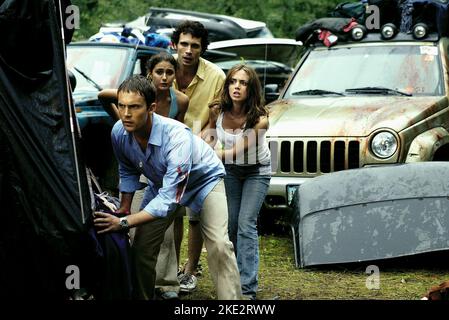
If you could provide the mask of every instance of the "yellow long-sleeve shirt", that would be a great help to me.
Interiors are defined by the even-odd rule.
[[[198,133],[204,128],[208,121],[209,114],[209,110],[208,106],[214,99],[219,97],[220,92],[223,87],[225,76],[224,72],[216,65],[200,57],[197,73],[187,88],[184,93],[189,97],[189,106],[183,122],[190,128],[192,129],[194,134]],[[176,79],[173,84],[174,88],[179,89]]]

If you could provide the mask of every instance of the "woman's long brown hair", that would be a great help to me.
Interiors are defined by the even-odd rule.
[[[213,104],[218,104],[222,112],[231,111],[233,104],[229,92],[229,88],[233,75],[237,72],[241,70],[245,71],[249,78],[247,89],[247,98],[243,104],[246,115],[246,121],[245,130],[253,127],[258,123],[260,116],[268,116],[269,113],[265,105],[260,82],[258,77],[254,69],[244,64],[237,64],[228,71],[225,81],[223,89],[221,92],[221,97],[219,101],[214,101]]]

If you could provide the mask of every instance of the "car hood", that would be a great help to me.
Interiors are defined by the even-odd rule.
[[[269,105],[270,113],[270,128],[267,134],[269,136],[346,136],[360,137],[367,136],[378,128],[390,128],[398,132],[440,110],[447,108],[447,97],[398,97],[394,96],[372,97],[368,96],[346,97],[314,97],[310,97],[275,101]]]

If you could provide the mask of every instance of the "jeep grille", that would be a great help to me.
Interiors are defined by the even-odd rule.
[[[314,176],[325,173],[360,167],[360,140],[339,140],[317,139],[310,140],[304,139],[291,139],[289,140],[273,140],[269,141],[270,148],[272,156],[272,172],[279,174],[297,174]]]

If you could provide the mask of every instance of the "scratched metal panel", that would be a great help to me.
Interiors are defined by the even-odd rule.
[[[449,249],[449,163],[427,162],[392,166],[375,167],[351,170],[330,174],[312,179],[300,186],[298,194],[299,220],[298,230],[299,238],[298,248],[301,266],[355,262],[391,258]]]

